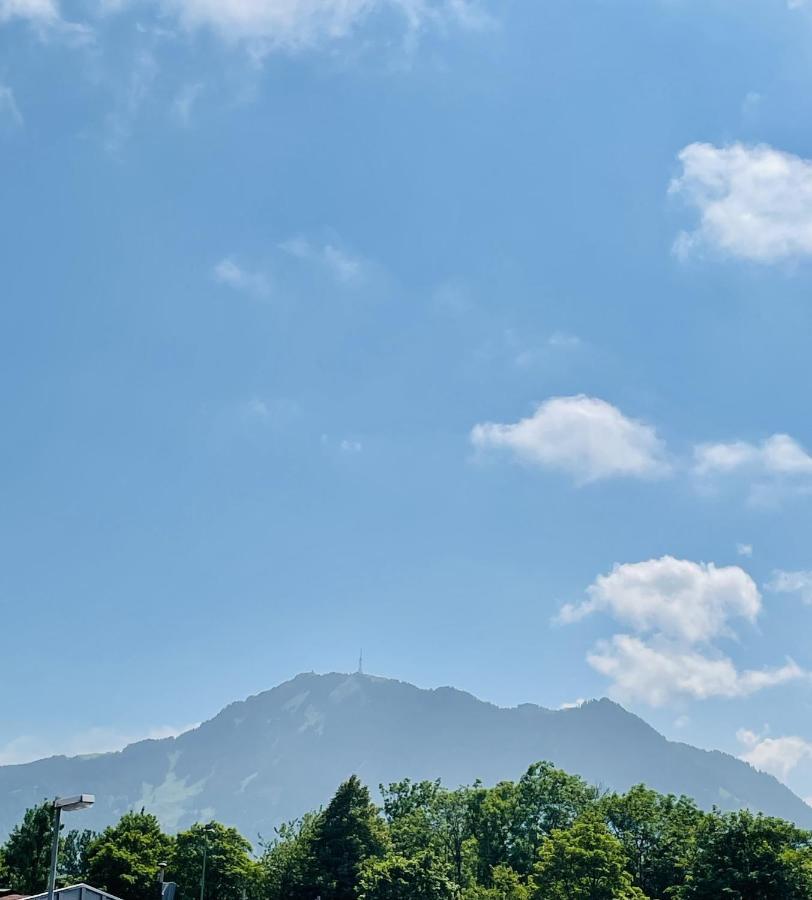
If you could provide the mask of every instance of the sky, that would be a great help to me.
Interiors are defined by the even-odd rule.
[[[812,283],[812,3],[799,0],[42,0],[0,0],[0,638],[0,763],[117,748],[134,739],[176,733],[302,671],[354,671],[362,648],[365,671],[430,687],[450,684],[504,706],[528,701],[554,707],[609,695],[673,739],[735,753],[812,799],[812,428],[808,413]]]

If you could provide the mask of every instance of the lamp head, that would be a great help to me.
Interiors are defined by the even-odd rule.
[[[76,796],[65,798],[56,798],[53,805],[55,809],[68,812],[84,809],[93,805],[95,801],[95,796],[91,794],[81,794]]]

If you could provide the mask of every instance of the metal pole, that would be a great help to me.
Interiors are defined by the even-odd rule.
[[[53,810],[54,817],[50,865],[47,896],[49,900],[53,900],[54,894],[58,860],[59,840],[60,831],[61,809],[54,800]]]
[[[205,884],[206,871],[207,849],[208,842],[206,834],[204,830],[204,836],[203,859],[201,879],[200,900],[204,900]],[[48,900],[53,900],[53,898],[49,896]]]

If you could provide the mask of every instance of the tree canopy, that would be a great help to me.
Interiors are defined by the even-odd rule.
[[[380,787],[380,808],[356,775],[343,782],[327,805],[278,828],[270,841],[259,841],[258,852],[234,829],[218,822],[196,823],[172,837],[164,832],[157,818],[147,811],[129,812],[100,834],[75,831],[62,834],[58,869],[62,882],[86,881],[125,900],[157,898],[158,864],[167,863],[167,878],[178,883],[179,900],[198,900],[206,851],[205,900],[433,900],[806,900],[812,900],[812,835],[785,821],[745,811],[730,813],[700,810],[690,798],[662,795],[640,784],[622,794],[603,793],[546,762],[533,764],[521,778],[487,787],[479,782],[449,790],[436,781],[399,781]],[[0,850],[0,882],[24,893],[42,892],[46,885],[53,820],[52,804],[46,803],[28,810]]]

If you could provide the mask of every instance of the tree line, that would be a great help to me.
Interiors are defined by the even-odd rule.
[[[59,867],[61,883],[84,881],[126,900],[155,898],[158,867],[166,863],[166,878],[178,884],[179,900],[199,900],[204,845],[207,855],[205,900],[578,900],[812,900],[812,834],[783,820],[747,812],[701,811],[690,798],[662,795],[640,784],[623,794],[603,792],[543,761],[532,765],[518,781],[447,789],[438,781],[404,781],[380,786],[381,806],[373,803],[368,789],[354,776],[339,786],[328,806],[279,827],[268,841],[259,837],[257,853],[237,830],[218,823],[198,824],[173,836],[164,833],[156,817],[145,811],[129,812],[103,832],[69,831],[61,837]],[[29,810],[0,850],[0,882],[23,894],[45,890],[53,815],[48,803]]]

